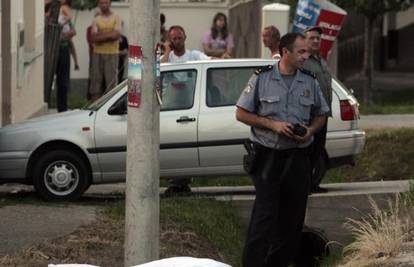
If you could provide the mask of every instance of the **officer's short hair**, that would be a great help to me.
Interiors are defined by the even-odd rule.
[[[288,33],[283,36],[282,37],[280,41],[279,48],[279,52],[282,57],[283,55],[283,48],[285,48],[291,51],[293,50],[293,46],[296,40],[296,39],[300,38],[301,39],[305,39],[305,36],[301,33],[289,32],[291,33]]]
[[[185,31],[183,27],[179,25],[174,25],[170,27],[168,31],[168,35],[169,34],[174,30],[178,30],[181,31],[184,35],[186,38],[186,34]]]

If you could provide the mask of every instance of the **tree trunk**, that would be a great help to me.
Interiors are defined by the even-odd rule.
[[[374,30],[373,31],[374,26],[375,18],[366,18],[365,21],[364,49],[364,54],[363,67],[362,72],[364,77],[363,88],[363,103],[368,105],[372,101],[371,97],[372,85],[372,76],[374,65],[373,57],[374,47],[374,40],[373,36]]]

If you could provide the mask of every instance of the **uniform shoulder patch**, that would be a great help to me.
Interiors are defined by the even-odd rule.
[[[268,66],[263,66],[259,67],[255,70],[255,74],[258,75],[264,72],[265,72],[269,71],[273,69],[273,65],[266,65]]]
[[[312,78],[316,79],[316,74],[314,72],[304,69],[300,69],[301,72],[312,77]]]

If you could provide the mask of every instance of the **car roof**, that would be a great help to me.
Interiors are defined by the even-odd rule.
[[[163,63],[160,65],[164,66],[168,66],[172,65],[176,66],[179,65],[183,66],[190,65],[195,66],[193,65],[198,65],[214,63],[219,65],[225,63],[250,63],[248,62],[254,63],[273,64],[277,61],[274,59],[252,58],[243,58],[241,59],[216,59],[206,60],[188,61],[181,63]]]

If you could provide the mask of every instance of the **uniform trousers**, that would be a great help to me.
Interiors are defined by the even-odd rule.
[[[285,150],[276,150],[268,148],[255,144],[256,152],[258,157],[257,166],[252,176],[256,192],[256,197],[253,208],[245,246],[243,254],[243,267],[287,267],[294,257],[299,244],[305,215],[308,193],[310,182],[310,169],[309,148],[297,148]]]
[[[314,139],[312,145],[312,150],[310,160],[311,158],[311,187],[313,188],[317,188],[320,184],[323,177],[320,172],[322,171],[317,167],[320,157],[323,157],[325,152],[326,137],[327,131],[327,121],[324,126],[314,135]]]

